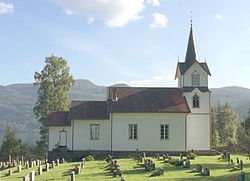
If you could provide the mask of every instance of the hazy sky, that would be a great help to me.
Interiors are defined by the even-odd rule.
[[[185,56],[190,25],[190,11],[192,11],[193,27],[200,58],[202,61],[206,60],[211,72],[210,87],[217,87],[237,85],[250,88],[250,31],[250,0],[244,0],[122,0],[10,0],[6,1],[0,0],[0,86],[14,83],[33,82],[34,71],[41,71],[44,65],[45,57],[52,54],[64,57],[67,61],[73,75],[75,79],[87,79],[99,85],[108,85],[119,82],[125,82],[132,86],[176,86],[174,76],[178,59],[182,62]]]

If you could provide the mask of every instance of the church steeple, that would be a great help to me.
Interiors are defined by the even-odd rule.
[[[196,61],[199,61],[198,52],[196,47],[195,40],[192,27],[192,22],[191,20],[191,24],[189,36],[188,45],[186,53],[185,62],[187,65],[191,65],[192,64]]]

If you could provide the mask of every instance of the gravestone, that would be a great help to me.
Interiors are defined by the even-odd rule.
[[[55,161],[52,161],[52,168],[56,167],[55,166]]]
[[[13,172],[10,168],[8,171],[8,176],[11,176]]]
[[[24,157],[22,155],[21,158],[22,165],[24,165]]]
[[[26,169],[29,169],[29,162],[27,160],[26,165]]]
[[[241,159],[240,162],[239,166],[240,170],[243,170],[243,161]]]
[[[78,166],[76,168],[76,174],[80,174],[81,172],[81,168],[82,167]]]
[[[38,165],[38,175],[42,175],[43,167],[41,164],[39,167]]]
[[[245,172],[243,171],[241,171],[241,177],[242,181],[245,181]]]
[[[227,154],[227,160],[229,163],[231,159],[231,155],[229,151]]]
[[[10,154],[8,159],[9,161],[10,166],[11,165],[12,159]]]
[[[239,160],[238,156],[236,159],[238,165],[240,163]]]
[[[81,168],[84,168],[84,166],[83,162],[80,162],[79,164]]]
[[[123,175],[121,175],[121,181],[125,181],[125,179]]]
[[[62,158],[62,163],[65,163],[65,160],[66,159]]]
[[[60,166],[59,165],[60,162],[58,158],[56,161],[56,166]]]
[[[28,174],[23,177],[23,181],[30,181],[30,175]]]
[[[31,162],[31,168],[35,167],[34,166],[34,162],[32,160]]]
[[[75,173],[76,172],[72,171],[70,177],[70,181],[75,181]]]
[[[36,160],[36,164],[39,168],[40,164],[40,161],[38,160]]]
[[[186,168],[190,168],[190,160],[188,158],[186,161],[186,165],[185,166]]]
[[[30,174],[30,181],[35,181],[35,171],[31,171]]]
[[[46,163],[46,171],[49,171],[49,163]]]
[[[17,167],[17,171],[20,172],[22,171],[22,165],[20,165]]]

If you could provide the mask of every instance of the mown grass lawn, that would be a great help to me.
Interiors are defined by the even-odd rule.
[[[165,172],[163,176],[150,177],[152,172],[146,172],[143,168],[138,166],[136,161],[132,159],[128,158],[121,159],[117,159],[126,181],[144,181],[151,180],[158,181],[164,180],[195,181],[204,180],[223,181],[227,181],[232,180],[232,176],[239,176],[241,171],[231,171],[231,166],[227,162],[222,160],[218,160],[218,156],[198,156],[195,160],[191,160],[191,169],[180,168],[161,161],[153,160],[156,164],[156,169],[162,167]],[[76,175],[76,181],[103,181],[107,180],[116,181],[120,181],[120,177],[113,178],[109,170],[105,170],[106,162],[98,160],[96,161],[86,162],[85,168],[82,171],[80,175]],[[36,175],[35,180],[38,181],[57,181],[68,180],[70,173],[77,163],[65,163],[67,164],[62,164],[52,170],[52,169],[40,176]],[[6,181],[4,180],[18,181],[22,180],[22,177],[33,170],[37,171],[37,168],[30,168],[19,173],[15,173],[11,176],[4,176],[8,170],[4,170],[1,174],[2,176],[1,180]],[[199,176],[195,173],[191,172],[198,163],[211,169],[211,176],[207,177],[203,176]],[[244,166],[244,170],[246,173],[246,180],[250,180],[250,160],[246,156],[240,155],[232,155],[231,157],[236,163],[236,156],[243,160]]]

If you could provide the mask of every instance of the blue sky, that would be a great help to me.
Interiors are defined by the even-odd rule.
[[[44,65],[45,57],[53,54],[65,58],[75,79],[87,79],[99,85],[108,85],[119,82],[125,82],[132,86],[177,86],[174,77],[177,61],[183,61],[185,56],[190,25],[190,12],[192,10],[193,28],[201,62],[206,60],[212,74],[210,81],[210,87],[219,87],[236,85],[250,88],[250,81],[247,75],[250,70],[250,1],[246,0],[138,0],[47,0],[40,1],[21,0],[0,0],[0,85],[6,85],[14,83],[34,82],[33,76],[35,71],[41,71]]]

